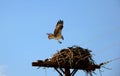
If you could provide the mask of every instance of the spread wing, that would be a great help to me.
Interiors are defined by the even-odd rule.
[[[61,34],[63,26],[63,21],[61,20],[59,20],[56,25],[56,27],[54,31],[54,35],[56,36],[60,34]]]

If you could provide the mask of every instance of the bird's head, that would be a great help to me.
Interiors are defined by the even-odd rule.
[[[49,39],[53,39],[54,38],[54,34],[48,33],[47,32],[48,38]]]

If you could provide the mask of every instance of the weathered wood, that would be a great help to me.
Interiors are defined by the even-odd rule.
[[[79,69],[75,69],[71,72],[71,76],[74,76],[75,74],[78,70]]]
[[[59,74],[61,76],[65,76],[63,75],[62,74],[58,69],[59,68],[54,68]]]
[[[95,65],[95,64],[87,66],[85,66],[85,65],[81,67],[78,63],[77,65],[72,67],[68,65],[63,64],[65,63],[61,64],[63,63],[59,64],[59,65],[54,63],[50,61],[45,62],[41,60],[36,61],[38,62],[32,62],[32,66],[37,67],[47,67],[47,68],[51,67],[54,68],[52,67],[59,68],[64,68],[69,67],[67,68],[73,69],[86,70],[93,70],[101,68],[100,67],[100,65]]]
[[[66,67],[65,70],[65,76],[71,76],[70,72],[70,68]]]

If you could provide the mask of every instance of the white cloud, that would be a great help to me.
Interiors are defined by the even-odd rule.
[[[0,65],[0,76],[6,76],[5,71],[6,66],[2,65]]]

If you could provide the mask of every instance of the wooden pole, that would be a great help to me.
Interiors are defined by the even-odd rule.
[[[66,66],[65,71],[65,76],[71,76],[70,73],[70,68],[67,68]]]

